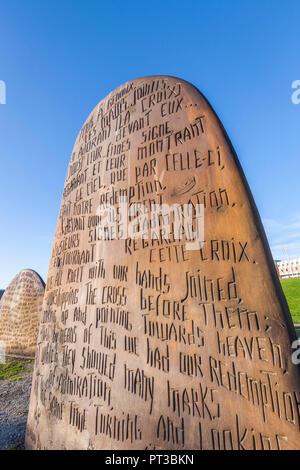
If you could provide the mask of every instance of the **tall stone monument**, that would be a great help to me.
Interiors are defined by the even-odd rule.
[[[51,259],[41,320],[26,439],[28,449],[300,449],[300,381],[299,370],[292,360],[292,343],[296,337],[290,314],[282,292],[259,215],[237,157],[219,120],[209,104],[196,88],[181,79],[165,76],[152,76],[131,81],[113,91],[97,105],[88,118],[76,139],[67,174]]]
[[[35,357],[36,346],[39,326],[40,315],[41,315],[45,285],[43,281],[35,271],[27,269],[17,274],[6,289],[1,299],[0,306],[0,347],[3,355],[16,357],[33,358]]]

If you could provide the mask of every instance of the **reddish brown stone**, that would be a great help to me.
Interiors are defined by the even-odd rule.
[[[261,222],[246,180],[228,137],[212,108],[195,87],[180,79],[164,76],[153,76],[131,81],[115,90],[96,106],[78,135],[70,161],[54,243],[39,334],[39,347],[34,376],[26,439],[27,449],[295,449],[300,448],[299,419],[300,384],[298,366],[293,364],[291,344],[296,338],[290,314],[282,292]],[[158,239],[128,239],[98,240],[104,222],[98,207],[102,201],[118,207],[120,194],[127,195],[130,204],[143,202],[148,210],[151,203],[204,205],[204,243],[189,251],[186,238],[165,240],[158,232]],[[136,229],[146,228],[141,220]]]

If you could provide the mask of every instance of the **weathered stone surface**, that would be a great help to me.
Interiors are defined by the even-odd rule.
[[[36,349],[40,315],[42,307],[45,285],[43,281],[37,273],[32,270],[25,269],[21,271],[12,281],[6,289],[1,299],[0,306],[0,343],[2,355],[18,357],[23,357],[34,358]]]
[[[39,335],[39,347],[34,376],[26,439],[27,448],[43,449],[295,449],[300,447],[299,418],[300,387],[298,367],[291,360],[291,344],[296,336],[257,210],[238,160],[223,128],[209,104],[196,88],[181,79],[164,76],[154,76],[131,81],[112,92],[91,113],[76,140],[67,175],[48,277]],[[105,216],[98,208],[100,203],[109,203],[120,210],[120,195],[126,195],[130,203],[143,203],[149,212],[152,203],[204,205],[204,241],[192,249],[185,237],[179,241],[174,235],[175,218],[169,241],[161,232],[152,240],[146,230],[146,239],[130,238],[132,217],[122,240],[126,218],[120,219],[120,212],[116,213],[118,239],[101,240],[105,234],[113,239],[112,232],[103,228]],[[145,219],[136,224],[136,230],[146,229]]]

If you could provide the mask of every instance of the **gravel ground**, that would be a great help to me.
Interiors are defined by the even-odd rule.
[[[15,449],[20,450],[24,449],[24,443],[26,426],[32,378],[32,373],[29,373],[23,378],[17,381],[0,380],[0,450],[11,449]]]

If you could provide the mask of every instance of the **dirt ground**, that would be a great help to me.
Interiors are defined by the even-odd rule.
[[[16,381],[0,380],[0,450],[24,450],[24,443],[29,402],[32,378],[32,372],[27,374],[22,378]]]

